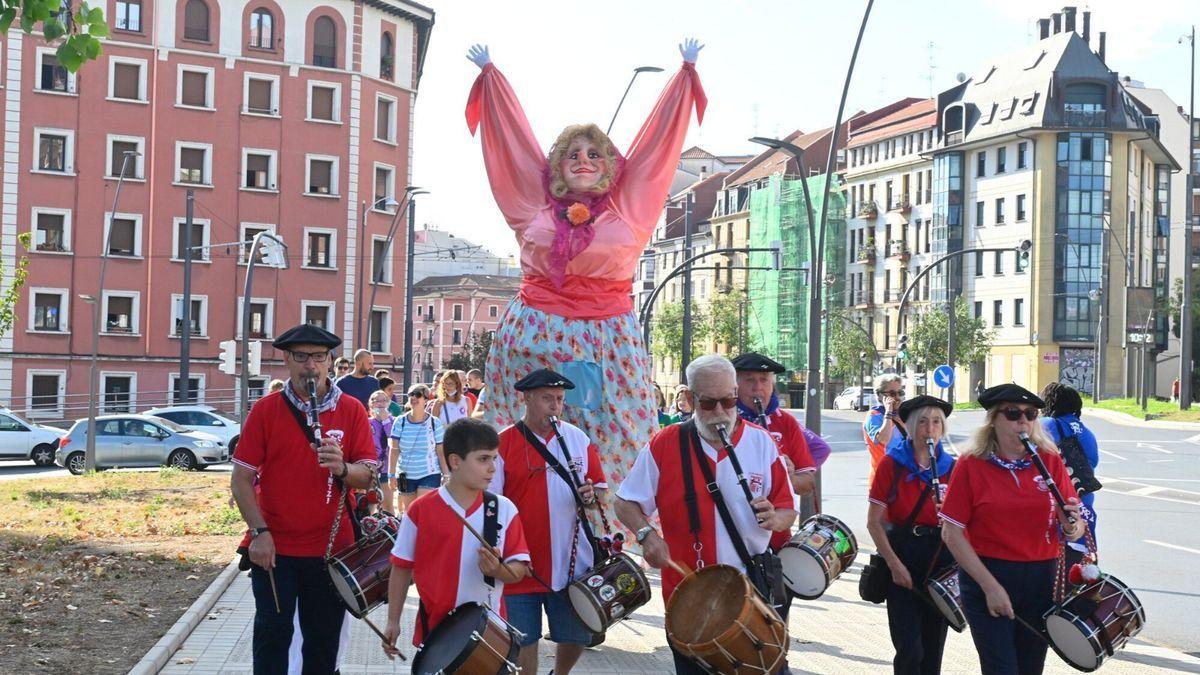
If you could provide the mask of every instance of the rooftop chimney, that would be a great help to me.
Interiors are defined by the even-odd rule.
[[[1062,17],[1061,13],[1052,13],[1051,17],[1053,26],[1053,34],[1057,35],[1062,32],[1061,25],[1061,21]]]
[[[1091,11],[1084,11],[1082,14],[1082,37],[1090,46],[1090,25]]]
[[[1075,32],[1076,22],[1076,8],[1072,6],[1063,7],[1062,13],[1064,18],[1064,25],[1063,32]]]
[[[1037,20],[1040,38],[1043,40],[1049,37],[1050,20],[1047,18],[1042,18]]]
[[[1101,30],[1098,34],[1099,45],[1097,54],[1102,63],[1106,63],[1105,55],[1106,51],[1106,32]]]

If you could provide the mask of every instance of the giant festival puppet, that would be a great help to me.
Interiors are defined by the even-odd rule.
[[[518,297],[510,303],[494,337],[486,369],[485,419],[501,427],[521,419],[524,403],[511,385],[537,368],[548,367],[568,377],[577,387],[568,393],[563,419],[585,430],[600,451],[606,472],[619,478],[629,471],[639,450],[658,427],[649,361],[632,300],[632,281],[638,261],[655,228],[676,170],[693,108],[701,123],[707,102],[694,64],[703,45],[689,38],[679,48],[684,61],[659,98],[625,155],[619,153],[609,138],[594,124],[571,125],[562,131],[546,155],[539,146],[511,85],[491,61],[486,46],[474,45],[467,55],[482,71],[472,86],[465,113],[471,134],[480,129],[484,161],[494,199],[518,241],[523,278]]]

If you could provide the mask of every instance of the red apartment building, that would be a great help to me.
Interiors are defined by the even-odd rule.
[[[462,351],[473,335],[496,331],[503,317],[507,303],[518,294],[521,279],[517,277],[471,274],[449,276],[430,276],[414,284],[414,371],[417,381],[431,382],[435,374],[451,356]]]
[[[81,417],[86,409],[92,334],[91,307],[80,295],[101,298],[99,357],[101,404],[108,410],[140,409],[176,398],[182,328],[191,326],[191,382],[201,401],[236,408],[234,378],[217,370],[218,342],[240,336],[240,305],[245,271],[243,243],[260,230],[272,231],[288,244],[288,269],[255,268],[250,338],[266,340],[302,320],[320,324],[341,335],[348,349],[366,344],[383,364],[402,360],[403,258],[404,213],[392,246],[385,240],[395,209],[377,208],[389,196],[401,202],[410,174],[413,105],[434,18],[433,10],[405,0],[325,0],[317,4],[292,0],[106,0],[105,9],[112,31],[99,58],[72,75],[56,63],[54,47],[15,29],[0,37],[0,94],[5,102],[3,182],[0,191],[0,258],[10,271],[21,253],[17,235],[32,232],[29,273],[12,331],[0,339],[0,403],[44,420]],[[191,308],[182,309],[182,238],[188,188],[194,191],[193,243],[206,246],[194,255]],[[381,277],[364,340],[357,334],[360,273],[371,268]],[[124,151],[141,153],[126,172],[112,224],[104,288],[98,288],[100,263]],[[268,343],[263,350],[263,376],[252,383],[256,391],[286,369]]]

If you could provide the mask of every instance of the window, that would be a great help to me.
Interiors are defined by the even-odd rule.
[[[390,324],[389,319],[390,311],[382,308],[373,308],[370,315],[368,331],[368,349],[373,352],[380,353],[390,353]]]
[[[191,185],[211,185],[211,145],[181,142],[176,142],[176,164],[178,168],[178,182]]]
[[[273,300],[265,298],[255,298],[251,297],[249,305],[249,339],[266,339],[272,337],[273,317]],[[242,324],[241,320],[244,298],[239,297],[237,302],[238,320],[237,336],[241,338]]]
[[[380,63],[379,70],[381,79],[392,80],[394,75],[394,41],[391,33],[385,31],[382,36],[380,42]]]
[[[462,329],[453,329],[452,334],[452,338],[451,345],[457,346],[462,344]]]
[[[372,278],[374,282],[385,284],[390,284],[392,281],[392,275],[391,270],[392,264],[390,246],[390,242],[383,238],[375,238],[372,242]]]
[[[323,195],[337,195],[338,177],[338,157],[307,155],[307,170],[306,185],[308,194]]]
[[[180,65],[178,71],[177,96],[177,105],[191,107],[209,109],[213,108],[213,92],[214,72],[212,68]],[[190,0],[196,2],[200,0]]]
[[[71,212],[67,210],[42,208],[34,208],[32,215],[35,250],[41,252],[69,252],[71,237]]]
[[[1003,251],[994,251],[994,275],[1003,275]]]
[[[1023,311],[1024,303],[1024,299],[1020,298],[1013,299],[1013,324],[1016,326],[1024,326],[1024,316]]]
[[[1000,327],[1003,323],[1003,312],[1002,308],[1003,304],[1003,300],[995,300],[993,303],[993,326]]]
[[[109,98],[133,101],[146,101],[145,61],[118,57],[109,57],[109,89],[108,94]]]
[[[109,134],[108,139],[108,157],[106,178],[119,178],[124,170],[124,177],[128,179],[142,179],[144,139],[139,137],[119,136]],[[127,162],[125,153],[132,153]]]
[[[320,16],[315,21],[313,27],[313,48],[312,65],[322,67],[337,68],[337,27],[333,20],[327,16]]]
[[[1017,148],[1017,169],[1023,169],[1027,168],[1027,150],[1028,142],[1019,142]]]
[[[106,236],[108,243],[108,255],[113,256],[127,256],[132,257],[141,255],[140,247],[141,239],[141,216],[130,214],[117,214],[105,213]]]
[[[273,15],[266,8],[258,8],[251,14],[249,32],[249,46],[261,49],[274,50]]]
[[[192,252],[192,262],[203,261],[207,262],[209,258],[207,246],[209,242],[209,221],[194,218],[192,224],[191,238]],[[185,218],[176,218],[174,232],[175,239],[173,248],[174,254],[173,261],[183,261],[187,234]]]
[[[374,198],[373,205],[374,210],[392,212],[390,209],[382,208],[381,201],[394,197],[394,168],[376,163],[375,168]]]
[[[184,39],[205,42],[210,42],[209,17],[209,10],[204,0],[187,0],[184,9]]]
[[[67,301],[68,293],[66,289],[30,288],[30,299],[32,307],[30,314],[30,330],[46,332],[67,332],[68,328],[67,316],[68,312]]]
[[[34,129],[36,162],[34,171],[73,174],[73,151],[74,133],[68,130],[46,129]]]
[[[981,277],[984,273],[984,251],[976,251],[974,255],[975,264],[974,265],[974,273],[976,277]]]
[[[140,0],[117,0],[115,4],[115,28],[133,32],[141,32],[141,22],[142,8]]]
[[[246,73],[243,96],[245,108],[243,112],[265,115],[278,115],[278,78],[274,76],[255,73]]]
[[[1027,195],[1021,194],[1016,197],[1016,220],[1021,223],[1027,219],[1027,213],[1026,209],[1027,199]]]
[[[203,394],[205,390],[205,376],[202,374],[188,377],[188,389],[189,395],[186,402],[191,403],[202,403],[204,399]],[[173,373],[169,375],[170,381],[170,399],[169,403],[173,405],[184,401],[181,384],[183,384],[178,373]]]
[[[1001,147],[997,149],[997,159],[996,174],[1003,174],[1006,170],[1006,147]]]
[[[976,206],[975,223],[976,227],[984,227],[985,202],[981,201],[977,201]]]
[[[1005,198],[997,198],[995,205],[995,222],[997,225],[1005,223]]]
[[[498,318],[498,306],[493,305],[489,307],[489,318]]]
[[[190,330],[192,335],[202,337],[207,335],[207,296],[193,295],[191,299],[191,309],[189,315]],[[179,294],[172,294],[172,307],[171,322],[172,328],[171,337],[180,337],[183,325],[183,296]]]
[[[139,330],[138,312],[140,293],[134,292],[104,291],[103,296],[103,309],[102,314],[104,321],[101,331],[105,333],[128,334],[137,334]]]
[[[335,267],[333,248],[336,234],[336,230],[305,229],[305,238],[304,267],[331,269]]]
[[[242,187],[247,189],[262,190],[276,190],[276,150],[243,149],[243,180]]]
[[[973,315],[974,319],[978,320],[982,319],[983,305],[982,301],[975,301],[973,304]]]
[[[381,95],[377,97],[375,139],[383,142],[396,143],[396,126],[394,112],[396,108],[396,99]]]
[[[31,417],[56,417],[61,416],[63,407],[65,371],[43,371],[31,370],[27,372],[28,409]]]
[[[302,301],[301,305],[303,319],[305,323],[311,324],[328,330],[332,327],[333,303]]]
[[[53,50],[48,49],[37,51],[38,69],[37,89],[41,91],[63,93],[75,93],[75,75],[71,73],[59,61]]]
[[[248,259],[253,245],[253,239],[259,234],[265,232],[274,233],[275,229],[274,225],[247,223],[243,223],[240,227],[241,232],[240,239],[242,243],[238,261],[238,265],[244,265]],[[258,256],[255,262],[258,265],[265,264],[264,250],[260,244]]]
[[[454,304],[452,308],[452,315],[454,321],[463,321],[463,304]]]
[[[312,120],[334,122],[340,122],[340,86],[336,84],[309,82],[308,119]]]
[[[986,173],[986,158],[987,154],[986,151],[981,151],[977,153],[977,160],[976,177],[984,177]]]
[[[101,373],[103,396],[102,406],[101,410],[102,414],[129,413],[134,409],[133,397],[136,375],[132,373]]]

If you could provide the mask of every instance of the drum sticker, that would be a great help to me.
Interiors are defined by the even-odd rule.
[[[616,589],[611,585],[604,585],[599,590],[599,595],[604,602],[608,602],[614,599],[617,593]]]
[[[615,584],[620,593],[624,595],[632,594],[638,590],[638,586],[632,574],[622,573],[615,579]]]
[[[939,501],[944,501],[948,491],[948,484],[944,482],[940,482],[938,486],[939,496]]]
[[[1034,481],[1039,491],[1048,492],[1048,487],[1045,480],[1042,476],[1035,476]]]
[[[597,588],[601,586],[604,582],[604,578],[600,575],[594,575],[589,577],[587,581],[587,585],[592,588]]]
[[[815,532],[808,536],[807,543],[814,548],[820,548],[825,544],[826,540],[825,535]]]
[[[625,611],[625,606],[620,604],[616,604],[611,607],[610,612],[610,616],[612,619],[616,619],[623,615]]]
[[[753,473],[749,475],[749,483],[752,494],[762,496],[765,479],[762,474]]]

